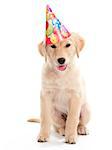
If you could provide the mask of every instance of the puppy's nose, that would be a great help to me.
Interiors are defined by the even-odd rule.
[[[57,60],[59,64],[64,64],[65,60],[65,58],[58,58]]]

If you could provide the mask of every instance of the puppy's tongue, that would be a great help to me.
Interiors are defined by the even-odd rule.
[[[57,69],[61,71],[64,71],[66,69],[67,65],[60,65],[62,66],[58,66]]]

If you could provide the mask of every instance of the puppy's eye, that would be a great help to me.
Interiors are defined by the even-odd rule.
[[[51,45],[52,48],[57,48],[56,45]]]
[[[65,48],[66,47],[67,48],[71,46],[71,44],[70,43],[66,44]]]

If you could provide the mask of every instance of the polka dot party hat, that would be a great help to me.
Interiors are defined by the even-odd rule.
[[[67,38],[71,35],[70,33],[65,27],[59,20],[52,11],[52,10],[49,6],[48,4],[46,7],[46,45],[55,44],[61,41],[66,38]]]

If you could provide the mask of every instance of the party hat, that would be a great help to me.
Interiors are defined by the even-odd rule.
[[[53,44],[55,44],[63,40],[64,39],[68,38],[71,34],[70,33],[65,27],[59,20],[52,11],[52,10],[49,6],[48,4],[46,7],[46,45]]]

